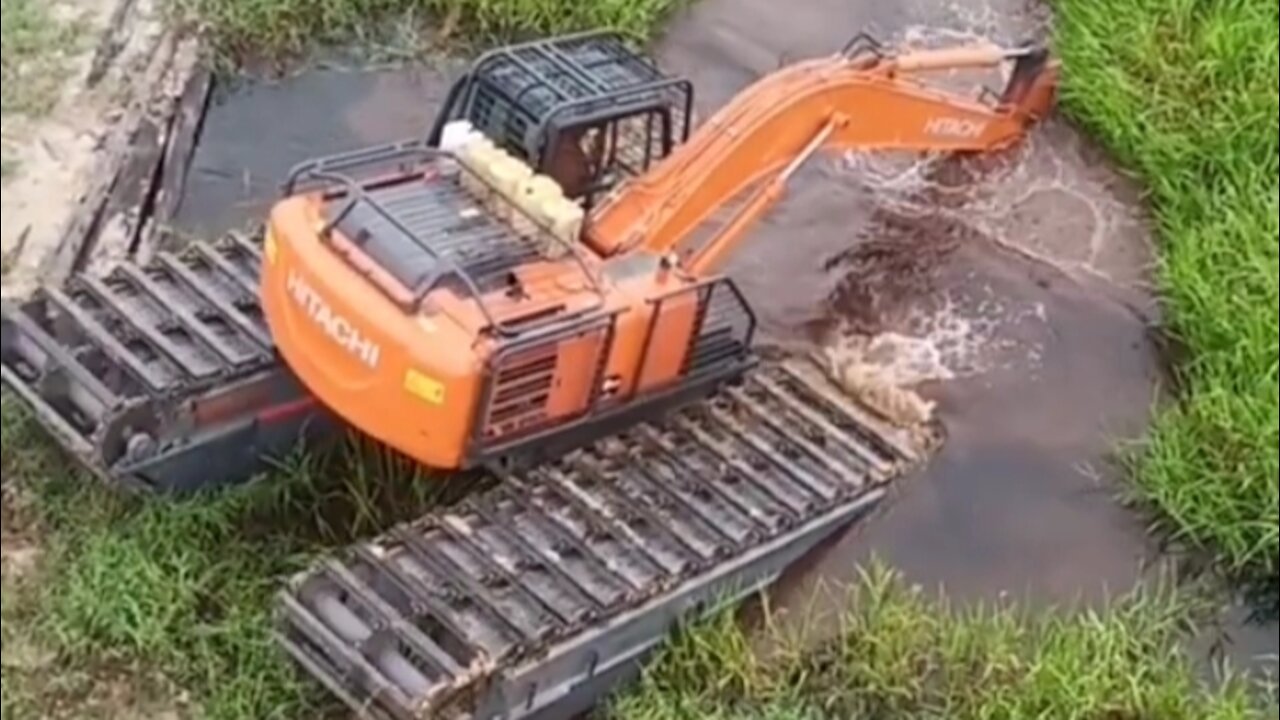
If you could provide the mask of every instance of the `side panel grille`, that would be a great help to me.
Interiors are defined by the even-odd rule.
[[[533,343],[523,348],[499,353],[493,362],[481,428],[480,442],[489,443],[503,441],[557,424],[590,411],[600,383],[600,374],[611,345],[614,321],[594,322],[584,329]]]

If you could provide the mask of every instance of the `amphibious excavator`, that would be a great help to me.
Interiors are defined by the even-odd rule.
[[[478,58],[454,86],[427,137],[308,162],[290,173],[260,235],[200,243],[98,275],[80,274],[3,308],[3,380],[65,448],[110,482],[149,492],[186,492],[243,481],[262,470],[265,459],[338,428],[351,427],[436,470],[474,471],[488,480],[463,501],[320,561],[280,593],[279,642],[297,662],[363,718],[568,718],[630,676],[675,623],[757,592],[818,543],[880,503],[890,482],[927,458],[932,444],[852,397],[809,359],[763,357],[755,344],[756,317],[735,284],[716,270],[811,157],[824,150],[992,151],[1015,143],[1052,105],[1058,67],[1041,48],[970,47],[893,53],[865,35],[831,56],[800,62],[763,77],[694,130],[694,89],[611,33],[587,33],[502,47]],[[928,73],[1010,66],[1004,91],[963,96],[926,85]]]

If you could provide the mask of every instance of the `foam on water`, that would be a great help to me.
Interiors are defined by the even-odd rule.
[[[932,384],[977,377],[996,370],[1015,370],[1034,375],[1043,361],[1043,346],[1027,339],[1036,333],[1021,333],[1019,338],[1004,332],[1009,326],[1033,323],[1044,329],[1048,324],[1047,308],[1038,302],[1025,309],[1011,310],[988,288],[974,289],[963,299],[947,296],[937,308],[922,304],[909,310],[900,326],[873,333],[861,332],[848,323],[841,323],[824,337],[821,353],[831,373],[848,391],[875,405],[877,395],[891,396],[908,393],[916,398]],[[907,403],[912,408],[899,414],[910,424],[933,414],[933,404],[921,399],[911,400],[904,397],[894,404]],[[881,412],[898,421],[893,412]]]
[[[1005,250],[1044,265],[1079,283],[1100,281],[1119,291],[1149,291],[1147,279],[1154,254],[1149,244],[1133,248],[1134,230],[1148,223],[1143,206],[1116,192],[1116,178],[1105,170],[1089,171],[1089,152],[1061,121],[1051,119],[1024,143],[998,156],[982,158],[947,158],[930,154],[917,155],[849,153],[843,159],[842,170],[863,183],[878,205],[904,217],[943,219],[961,224]]]

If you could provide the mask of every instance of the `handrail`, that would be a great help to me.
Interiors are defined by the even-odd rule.
[[[287,197],[296,194],[297,186],[303,175],[314,175],[319,171],[327,170],[333,172],[343,169],[363,166],[393,160],[399,157],[410,157],[418,155],[430,160],[435,149],[422,140],[416,138],[399,142],[373,146],[319,158],[296,165],[292,168],[282,189],[282,194]]]
[[[878,60],[885,56],[884,46],[876,37],[864,31],[857,34],[849,40],[841,51],[841,55],[852,61],[864,54],[869,54]]]
[[[498,190],[489,180],[472,171],[459,161],[454,153],[430,146],[419,139],[349,152],[298,165],[290,174],[283,188],[286,194],[294,195],[301,180],[316,180],[343,187],[346,197],[341,208],[325,224],[320,233],[322,238],[329,238],[334,228],[362,202],[392,227],[445,267],[427,277],[418,287],[406,288],[414,297],[407,303],[398,303],[405,312],[415,311],[444,277],[452,276],[460,279],[482,314],[489,329],[505,337],[519,336],[546,324],[535,323],[515,328],[508,322],[497,319],[474,278],[456,263],[442,256],[419,238],[397,218],[367,192],[368,182],[346,175],[341,171],[372,165],[389,163],[402,158],[416,157],[426,162],[434,162],[443,159],[453,160],[460,172],[465,172],[495,194]],[[590,314],[604,305],[604,295],[600,278],[587,261],[581,247],[560,237],[518,203],[505,199],[516,212],[536,228],[542,236],[568,250],[596,298],[594,303],[567,316],[557,316],[547,322],[560,322]],[[404,180],[416,174],[426,175],[425,171],[419,170],[414,172],[403,172],[396,180]]]
[[[717,288],[724,287],[733,295],[747,322],[745,336],[743,340],[744,348],[750,348],[758,325],[757,315],[735,282],[727,276],[713,276],[693,284],[674,289],[647,299],[647,304],[653,308],[643,348],[637,366],[637,378],[643,377],[654,341],[653,335],[664,305],[674,298],[706,291],[706,303],[712,303]],[[702,325],[696,328],[690,339],[693,343],[701,336]],[[639,390],[634,390],[632,396],[636,395]]]
[[[709,289],[708,297],[712,296],[717,287],[726,287],[733,296],[745,316],[747,321],[746,344],[750,345],[758,326],[758,316],[735,281],[727,276],[712,276],[699,281],[695,284],[682,288],[676,289],[650,299],[649,303],[664,302],[685,293],[695,292],[702,289]]]

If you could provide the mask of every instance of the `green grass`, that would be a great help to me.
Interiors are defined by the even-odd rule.
[[[412,26],[436,40],[465,38],[469,41],[482,42],[603,27],[612,28],[636,37],[647,38],[663,18],[684,0],[445,0],[218,0],[168,0],[181,17],[196,21],[208,31],[219,54],[234,61],[287,58],[316,49],[317,45],[353,41],[369,42],[386,34],[389,25],[397,34]]]
[[[1058,46],[1065,63],[1064,102],[1069,111],[1146,182],[1157,217],[1162,253],[1158,279],[1167,302],[1168,328],[1187,354],[1178,371],[1180,401],[1160,418],[1136,465],[1142,496],[1159,509],[1164,525],[1193,546],[1214,552],[1228,570],[1275,577],[1280,556],[1280,490],[1277,445],[1280,429],[1278,258],[1280,192],[1277,181],[1279,12],[1273,0],[1056,0],[1059,21]]]
[[[79,35],[78,24],[57,22],[51,14],[49,4],[43,0],[3,0],[0,8],[0,114],[20,113],[39,116],[51,107],[63,77],[64,68],[62,61],[68,49],[73,47]]]
[[[908,587],[896,574],[873,564],[850,594],[849,610],[834,637],[816,650],[804,647],[801,635],[774,631],[775,648],[763,650],[731,616],[693,628],[668,644],[636,690],[617,699],[608,715],[613,720],[677,720],[707,718],[730,720],[843,720],[847,718],[911,718],[915,720],[1089,720],[1155,718],[1162,720],[1243,720],[1277,715],[1249,681],[1226,674],[1213,688],[1201,682],[1191,660],[1178,646],[1203,608],[1183,595],[1153,587],[1115,601],[1106,611],[1030,615],[1008,606],[959,610]]]
[[[129,674],[144,677],[158,670],[165,681],[188,692],[206,720],[320,718],[331,709],[327,695],[299,676],[271,638],[272,599],[283,578],[302,569],[320,552],[381,532],[394,523],[417,517],[442,500],[451,487],[419,476],[407,461],[372,449],[367,442],[354,440],[325,454],[290,458],[279,471],[248,488],[183,501],[126,499],[82,478],[46,446],[5,395],[3,473],[35,496],[47,548],[38,586],[17,600],[29,618],[33,641],[55,653],[62,675],[94,679],[98,668],[129,668]],[[6,701],[44,704],[68,693],[65,681],[53,688],[41,673],[5,672]],[[88,681],[69,691],[81,700]]]
[[[42,436],[4,394],[0,472],[29,494],[44,552],[36,575],[18,586],[4,579],[4,647],[25,642],[49,659],[35,668],[5,666],[2,691],[6,719],[112,717],[93,703],[104,685],[127,681],[140,702],[186,697],[204,720],[282,720],[345,717],[324,691],[300,676],[270,638],[272,598],[282,578],[305,567],[317,553],[379,532],[394,522],[418,516],[463,488],[425,482],[408,463],[355,440],[324,455],[297,456],[252,487],[182,502],[124,498],[84,479]],[[875,567],[856,593],[838,642],[804,652],[782,635],[772,654],[759,654],[732,614],[675,639],[640,685],[605,712],[615,720],[840,720],[851,717],[906,717],[945,720],[1160,718],[1164,720],[1244,720],[1257,696],[1243,680],[1228,678],[1221,691],[1203,689],[1177,644],[1199,607],[1168,595],[1136,596],[1099,615],[1026,617],[1012,609],[956,612],[907,589],[892,574]]]
[[[16,641],[17,626],[22,621],[17,612],[17,589],[6,574],[0,596],[0,619],[3,637],[3,646],[11,649]],[[5,718],[13,718],[19,715],[28,716],[26,699],[20,694],[18,685],[14,680],[14,674],[8,669],[7,662],[4,671],[0,676],[0,711]]]

